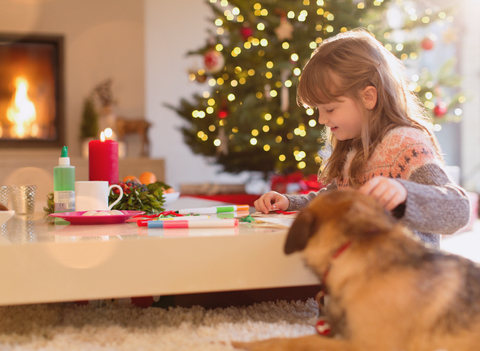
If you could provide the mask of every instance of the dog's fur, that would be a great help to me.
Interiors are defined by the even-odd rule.
[[[233,342],[234,347],[252,350],[373,351],[480,351],[480,268],[469,260],[428,248],[400,225],[395,223],[391,217],[373,198],[351,190],[326,191],[301,211],[289,231],[285,246],[286,254],[301,250],[306,263],[322,280],[326,271],[330,270],[323,283],[330,297],[326,310],[326,317],[339,337],[332,338],[313,335],[292,339],[273,339],[249,343]],[[334,259],[336,252],[347,243],[351,244]]]

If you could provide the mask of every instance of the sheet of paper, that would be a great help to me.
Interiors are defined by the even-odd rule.
[[[286,228],[290,228],[293,223],[295,219],[294,218],[290,218],[270,217],[266,217],[258,218],[258,222],[256,218],[256,221],[253,223],[260,222],[260,225],[264,222],[278,226],[281,226]]]
[[[261,219],[268,218],[286,218],[295,219],[298,214],[298,212],[286,214],[279,213],[273,212],[268,213],[270,214],[265,214],[261,212],[256,212],[250,215],[255,218],[263,218]]]
[[[257,225],[270,225],[283,227],[290,228],[293,222],[298,214],[298,212],[283,214],[285,213],[277,213],[273,211],[268,214],[265,214],[260,212],[256,212],[251,215],[256,221]]]

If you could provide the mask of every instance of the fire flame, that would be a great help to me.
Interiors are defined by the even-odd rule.
[[[38,126],[35,122],[37,116],[35,106],[28,96],[29,85],[26,79],[18,76],[15,81],[16,90],[11,103],[7,110],[7,117],[9,121],[13,123],[13,125],[10,131],[12,136],[22,138],[26,136],[36,136],[38,133]]]

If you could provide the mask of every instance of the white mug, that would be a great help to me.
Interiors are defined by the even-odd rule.
[[[75,181],[75,211],[102,210],[109,210],[120,201],[123,196],[123,188],[116,184],[109,186],[107,181]],[[108,201],[109,193],[112,188],[118,188],[120,192],[118,199],[109,206]]]

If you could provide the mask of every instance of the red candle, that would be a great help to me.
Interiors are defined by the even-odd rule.
[[[94,140],[89,142],[89,181],[107,181],[111,184],[119,183],[118,144],[115,140]]]

